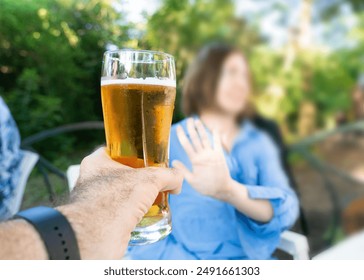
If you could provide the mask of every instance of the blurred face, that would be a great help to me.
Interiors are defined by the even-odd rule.
[[[216,103],[217,107],[221,112],[234,115],[235,116],[244,111],[248,98],[250,90],[247,65],[243,56],[239,53],[232,53],[224,61],[218,83],[217,84],[216,99]]]

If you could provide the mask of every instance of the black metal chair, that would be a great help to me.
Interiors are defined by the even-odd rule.
[[[359,184],[363,184],[344,171],[328,163],[321,160],[310,151],[312,146],[336,134],[343,133],[349,133],[357,131],[364,131],[364,121],[344,125],[329,131],[319,132],[287,147],[284,142],[277,124],[265,119],[261,118],[253,120],[256,125],[267,132],[277,144],[280,150],[283,165],[285,169],[293,187],[299,194],[299,186],[295,180],[291,169],[287,159],[290,154],[297,154],[307,161],[311,167],[319,173],[323,180],[325,188],[329,196],[333,206],[332,215],[332,225],[329,231],[328,246],[332,244],[335,238],[336,229],[340,226],[342,207],[337,192],[337,187],[331,178],[333,174],[348,182]],[[68,133],[86,130],[104,130],[103,122],[93,121],[91,122],[84,122],[60,126],[56,128],[44,131],[23,139],[22,148],[36,152],[33,145],[47,139],[64,133]],[[49,178],[48,174],[53,173],[65,181],[65,189],[67,176],[64,171],[58,169],[54,165],[41,155],[40,156],[37,166],[44,179],[51,203],[55,201],[55,193],[53,185]],[[306,236],[309,232],[309,225],[305,217],[303,209],[301,209],[301,213],[300,220],[302,231]]]

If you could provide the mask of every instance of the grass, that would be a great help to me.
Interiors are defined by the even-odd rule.
[[[40,205],[52,206],[61,204],[67,201],[68,193],[69,195],[67,181],[53,174],[49,174],[49,179],[53,187],[56,196],[56,200],[53,204],[50,202],[49,193],[48,191],[42,175],[39,171],[37,167],[35,167],[32,172],[28,180],[25,191],[21,208],[24,209],[35,206]],[[73,152],[64,153],[58,153],[58,156],[51,156],[50,162],[55,166],[61,170],[66,171],[68,166],[74,164],[78,164],[81,162],[82,158],[89,154],[97,145],[94,141],[89,142],[91,143],[86,144],[81,148],[75,146]],[[49,158],[46,156],[47,160]]]
[[[49,194],[45,183],[44,182],[43,177],[37,170],[33,170],[32,174],[31,174],[26,187],[21,208],[24,209],[35,206],[39,205],[54,206],[50,201]],[[59,205],[58,204],[68,196],[68,189],[67,182],[55,175],[51,174],[49,177],[55,192],[56,196],[56,200],[55,204]]]

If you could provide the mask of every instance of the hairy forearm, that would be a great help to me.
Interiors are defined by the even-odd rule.
[[[92,212],[96,209],[101,209],[101,207],[96,207],[91,205],[87,206],[83,205],[69,205],[58,207],[58,209],[62,214],[66,216],[75,233],[80,253],[81,259],[121,259],[127,247],[130,236],[131,229],[125,223],[119,222],[115,222],[116,220],[123,221],[122,215],[111,215],[107,216],[103,215],[103,211]],[[116,240],[111,244],[106,240]],[[110,246],[114,246],[119,249],[116,250]],[[107,207],[105,204],[103,207]]]
[[[162,168],[146,168],[134,169],[120,164],[110,159],[104,148],[100,148],[82,161],[77,185],[71,194],[71,202],[67,205],[56,207],[67,219],[74,230],[82,259],[121,259],[129,242],[132,231],[152,205],[159,192],[164,191],[170,191],[176,194],[180,191],[183,179],[182,173],[176,169]],[[11,221],[0,223],[0,259],[48,259],[48,254],[42,240],[36,230],[24,220],[19,219]]]
[[[17,219],[6,222],[0,224],[0,243],[1,247],[0,252],[0,259],[14,260],[23,259],[47,259],[48,257],[45,247],[39,235],[33,227],[32,225],[21,219]]]
[[[270,201],[261,199],[252,199],[248,196],[248,192],[246,187],[242,184],[232,179],[231,179],[228,186],[227,190],[223,195],[221,199],[226,202],[232,205],[240,212],[251,218],[260,222],[268,222],[272,219],[273,215],[273,209]]]
[[[99,259],[100,257],[105,259],[112,258],[121,258],[127,246],[131,230],[126,227],[119,228],[110,220],[96,212],[92,217],[92,222],[89,215],[93,207],[77,206],[71,204],[63,206],[57,208],[67,219],[70,223],[75,233],[80,253],[82,259]],[[0,259],[5,259],[9,260],[16,259],[48,259],[48,255],[45,246],[38,233],[32,225],[22,219],[8,221],[0,224]],[[113,250],[108,246],[104,245],[104,238],[112,238],[117,241],[113,245],[121,248],[118,250]]]

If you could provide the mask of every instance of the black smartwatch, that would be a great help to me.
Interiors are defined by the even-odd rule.
[[[74,232],[70,224],[64,215],[63,215],[58,211],[52,208],[43,206],[39,206],[22,211],[16,214],[13,218],[20,218],[24,219],[32,225],[36,229],[44,243],[48,253],[49,259],[54,260],[80,260],[80,255],[76,237]]]

